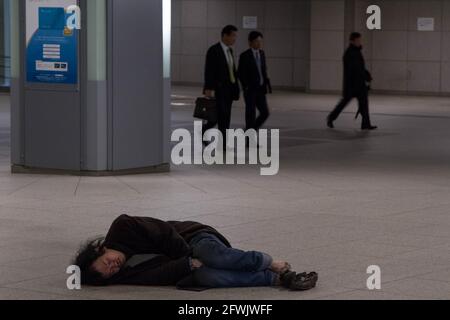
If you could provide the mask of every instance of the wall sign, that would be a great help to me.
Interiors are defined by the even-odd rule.
[[[258,27],[258,20],[257,16],[244,16],[243,19],[243,28],[246,29],[257,29]]]
[[[78,30],[68,28],[66,23],[69,16],[66,11],[69,6],[78,4],[76,0],[26,0],[26,44],[27,82],[32,83],[75,84],[78,82]]]
[[[434,24],[435,26],[434,18],[428,18],[420,17],[422,18],[418,18],[418,31],[434,31]]]

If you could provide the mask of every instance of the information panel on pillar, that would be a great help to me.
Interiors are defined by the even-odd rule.
[[[41,87],[46,85],[54,87],[77,87],[78,83],[78,46],[79,38],[77,29],[71,29],[67,27],[67,21],[69,17],[66,9],[72,5],[78,5],[77,0],[26,0],[26,81],[29,86],[38,85]]]

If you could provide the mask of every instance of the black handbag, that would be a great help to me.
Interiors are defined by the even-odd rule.
[[[214,99],[207,98],[203,97],[199,97],[201,98],[197,98],[195,106],[194,117],[199,119],[206,120],[212,122],[217,122],[218,116],[216,100]]]

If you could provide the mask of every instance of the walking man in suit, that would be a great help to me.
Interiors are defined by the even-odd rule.
[[[217,106],[218,113],[217,122],[207,122],[203,127],[203,133],[217,125],[223,136],[224,140],[223,147],[224,151],[226,150],[227,142],[226,130],[230,128],[231,116],[231,112],[233,101],[239,100],[240,92],[238,81],[236,65],[232,46],[236,43],[238,29],[235,26],[229,25],[222,30],[221,41],[209,48],[206,58],[204,92],[205,96],[211,98],[215,97]]]
[[[327,124],[329,128],[334,128],[333,122],[338,118],[340,114],[353,98],[357,97],[359,106],[358,114],[361,114],[362,118],[362,130],[374,130],[378,128],[372,125],[370,120],[368,96],[369,88],[368,84],[372,81],[371,75],[366,68],[364,58],[362,54],[362,49],[361,34],[356,32],[355,32],[350,35],[350,45],[346,51],[343,59],[344,63],[344,81],[343,98],[327,118]]]
[[[252,129],[259,130],[269,117],[269,110],[266,97],[267,93],[268,93],[269,81],[267,74],[267,70],[265,53],[262,49],[263,41],[263,34],[257,31],[252,31],[249,35],[249,49],[241,54],[239,64],[238,75],[243,88],[246,107],[246,130]],[[259,114],[257,118],[256,111],[259,110]]]

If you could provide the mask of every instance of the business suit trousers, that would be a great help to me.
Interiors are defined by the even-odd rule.
[[[265,89],[262,87],[258,88],[245,90],[244,95],[246,107],[246,130],[252,129],[259,130],[267,120],[270,115],[266,95]],[[256,114],[257,109],[259,113],[258,118]]]
[[[339,103],[331,113],[330,112],[329,119],[334,122],[339,116],[344,109],[346,108],[353,98],[357,97],[359,108],[359,112],[362,117],[362,128],[369,127],[371,124],[369,111],[368,90],[363,90],[359,94],[355,96],[351,94],[345,94]]]
[[[218,114],[217,121],[213,122],[214,121],[209,121],[203,125],[203,133],[208,130],[213,128],[217,125],[223,136],[224,142],[223,147],[225,151],[227,143],[226,139],[227,135],[225,130],[230,129],[231,121],[231,113],[233,101],[232,95],[227,93],[223,93],[217,90],[216,95],[216,100],[217,110]]]

